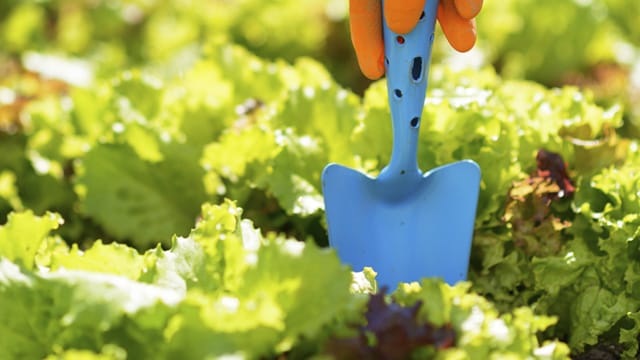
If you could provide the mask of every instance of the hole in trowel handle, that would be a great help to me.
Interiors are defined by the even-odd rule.
[[[413,59],[411,71],[411,76],[414,82],[418,82],[421,81],[423,72],[423,64],[422,57],[416,57]]]
[[[395,89],[394,91],[394,95],[396,99],[400,99],[403,95],[401,90],[399,89]]]
[[[415,117],[411,119],[410,124],[413,128],[417,128],[418,127],[420,122],[420,118],[419,117]]]

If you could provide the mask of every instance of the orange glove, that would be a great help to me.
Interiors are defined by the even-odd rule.
[[[382,35],[381,0],[350,0],[350,24],[352,40],[358,60],[359,65],[364,75],[372,80],[380,78],[384,73],[384,47]],[[475,18],[482,6],[484,0],[440,0],[438,5],[437,18],[446,37],[453,48],[462,52],[470,50],[475,45],[476,37]],[[418,21],[423,10],[426,0],[384,0],[384,13],[389,28],[396,33],[405,34],[411,31]]]

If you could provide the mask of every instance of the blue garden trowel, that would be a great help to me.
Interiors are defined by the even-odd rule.
[[[441,166],[423,174],[417,164],[417,143],[426,90],[437,5],[437,0],[427,0],[422,18],[409,34],[399,35],[392,32],[383,19],[386,70],[389,102],[391,107],[393,130],[393,148],[390,164],[375,178],[337,164],[330,164],[323,170],[322,179],[330,245],[335,248],[342,261],[351,265],[356,272],[369,265],[378,273],[377,280],[379,285],[395,289],[399,282],[417,281],[424,277],[440,277],[450,284],[466,279],[480,182],[480,169],[474,161],[466,160]]]

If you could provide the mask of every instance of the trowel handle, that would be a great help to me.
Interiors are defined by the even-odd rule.
[[[424,11],[415,28],[409,34],[395,34],[387,25],[386,20],[383,20],[383,31],[388,95],[392,115],[394,144],[390,165],[384,170],[386,176],[396,176],[396,174],[405,174],[420,173],[416,160],[418,136],[427,85],[428,75],[438,2],[437,0],[426,0]]]

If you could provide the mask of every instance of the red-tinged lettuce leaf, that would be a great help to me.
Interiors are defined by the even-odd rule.
[[[514,182],[510,190],[503,218],[509,225],[512,233],[514,246],[530,256],[544,256],[556,254],[560,251],[565,241],[565,237],[562,231],[571,225],[569,221],[563,220],[553,213],[552,207],[555,201],[572,195],[575,190],[571,180],[568,176],[565,164],[560,155],[540,149],[536,157],[537,167],[535,174],[521,181]]]
[[[618,168],[612,167],[597,174],[590,179],[588,186],[578,186],[574,203],[576,215],[571,227],[566,230],[573,237],[557,256],[534,259],[533,263],[539,297],[536,301],[536,307],[540,310],[559,317],[558,325],[550,332],[556,336],[566,337],[574,350],[580,352],[588,346],[600,343],[622,343],[625,348],[625,354],[633,356],[637,350],[637,338],[631,338],[634,326],[635,320],[629,315],[636,312],[640,304],[637,295],[638,282],[634,272],[638,269],[637,243],[639,219],[636,214],[638,210],[637,194],[639,189],[637,180],[638,166],[632,161]]]
[[[483,235],[485,229],[492,233],[501,226],[500,216],[507,197],[507,190],[513,181],[520,179],[536,169],[536,154],[540,148],[556,153],[572,166],[579,167],[575,160],[576,152],[584,154],[587,144],[596,143],[602,139],[611,139],[618,160],[623,154],[624,142],[612,135],[622,123],[622,110],[615,106],[608,109],[597,106],[591,97],[574,88],[548,89],[530,82],[503,80],[489,69],[479,72],[470,70],[456,71],[435,65],[431,70],[429,91],[425,105],[418,149],[419,166],[425,171],[438,166],[464,159],[474,159],[483,171],[476,226],[476,234]],[[388,163],[390,154],[391,127],[384,81],[373,84],[365,93],[361,123],[353,132],[353,148],[367,171],[374,175]],[[590,156],[599,162],[610,158],[611,153],[595,147],[589,151]]]
[[[558,197],[563,197],[572,195],[575,191],[575,187],[567,172],[567,165],[560,154],[554,153],[540,148],[536,156],[537,176],[549,179],[560,189],[556,192]]]
[[[370,296],[365,315],[366,324],[361,326],[353,337],[341,338],[332,338],[327,342],[325,352],[339,359],[406,359],[419,353],[423,355],[429,354],[433,355],[436,351],[449,348],[454,344],[456,335],[450,325],[436,326],[427,322],[420,322],[417,315],[423,303],[419,301],[410,307],[404,307],[395,302],[387,302],[384,290]]]

